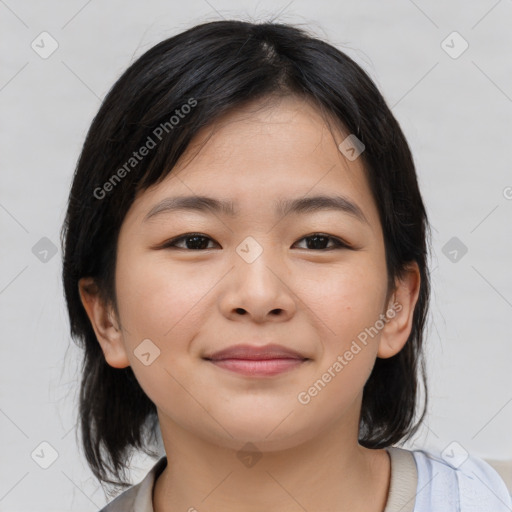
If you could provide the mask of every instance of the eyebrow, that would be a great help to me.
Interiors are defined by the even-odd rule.
[[[341,196],[330,196],[320,195],[318,196],[306,197],[294,199],[280,200],[276,201],[274,205],[276,215],[283,216],[290,214],[304,214],[324,210],[328,210],[341,211],[350,215],[364,223],[370,224],[359,206],[348,198]],[[228,200],[221,200],[210,197],[198,195],[184,196],[169,197],[164,199],[155,205],[147,214],[142,221],[145,222],[159,214],[180,211],[196,211],[208,213],[219,214],[232,217],[236,216],[238,212],[233,202]]]

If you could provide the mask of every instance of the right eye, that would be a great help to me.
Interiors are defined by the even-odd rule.
[[[200,233],[187,233],[171,240],[165,243],[162,248],[174,248],[189,250],[201,250],[208,249],[208,240],[213,241],[210,237]],[[186,245],[183,248],[183,242]],[[181,246],[177,245],[181,242]]]

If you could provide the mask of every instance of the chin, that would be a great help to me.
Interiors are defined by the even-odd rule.
[[[255,445],[258,450],[267,452],[284,450],[296,447],[314,437],[314,428],[310,425],[306,425],[302,428],[296,421],[288,421],[294,415],[290,415],[286,420],[286,415],[280,414],[274,416],[270,415],[265,417],[255,414],[253,409],[252,413],[245,416],[243,421],[235,421],[241,416],[232,416],[223,420],[219,418],[219,422],[229,433],[220,427],[216,431],[216,438],[210,440],[226,448],[237,450],[243,450],[244,445],[251,443]]]

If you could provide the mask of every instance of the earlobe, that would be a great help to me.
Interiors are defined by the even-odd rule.
[[[385,313],[387,318],[386,324],[381,333],[377,357],[384,358],[388,358],[393,356],[400,352],[405,345],[412,330],[412,325],[415,308],[419,295],[421,280],[419,268],[417,262],[411,262],[406,268],[402,277],[397,280],[395,284],[395,292],[391,300]]]
[[[101,298],[98,287],[93,278],[87,277],[79,279],[79,292],[81,299],[106,360],[109,365],[115,368],[124,368],[130,365],[126,352],[123,341],[122,333],[118,322],[115,318],[112,308],[105,304]]]

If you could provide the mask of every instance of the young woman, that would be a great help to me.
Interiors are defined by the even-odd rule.
[[[398,124],[372,81],[357,64],[336,48],[290,25],[222,21],[199,25],[156,45],[131,65],[109,92],[89,130],[73,181],[62,237],[64,259],[63,278],[72,334],[85,351],[79,410],[83,445],[88,464],[100,482],[128,484],[122,478],[134,449],[151,452],[160,433],[166,451],[141,483],[123,491],[104,511],[294,511],[379,512],[506,511],[512,504],[504,483],[490,466],[472,455],[456,462],[422,450],[407,450],[395,446],[411,437],[423,420],[427,403],[422,346],[429,298],[428,223],[408,145]],[[425,386],[423,407],[417,416],[419,381]]]

